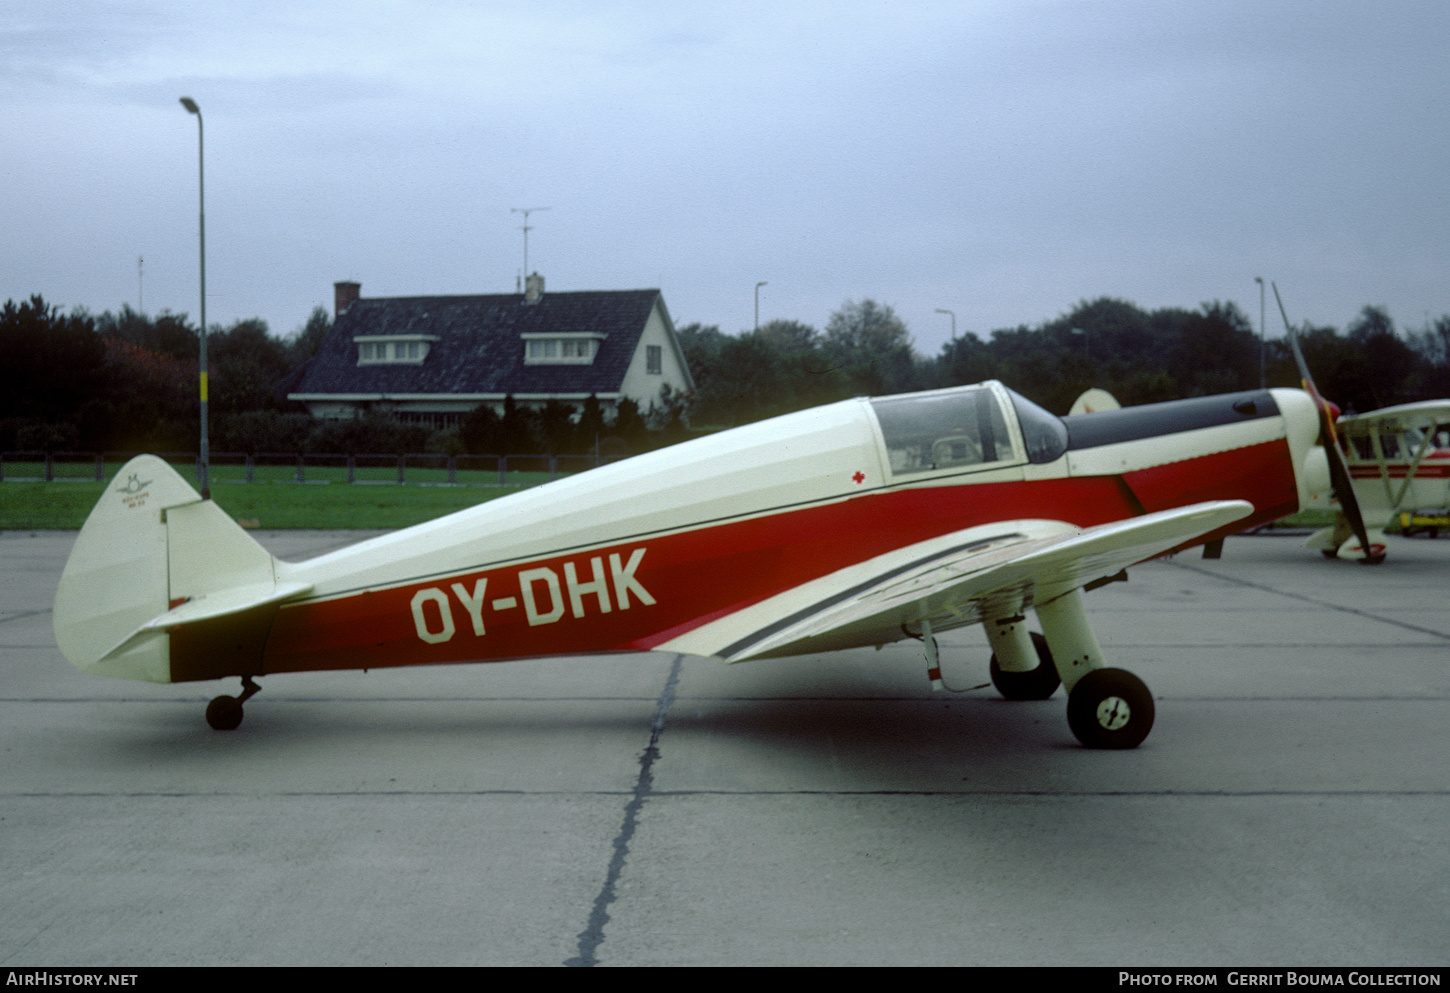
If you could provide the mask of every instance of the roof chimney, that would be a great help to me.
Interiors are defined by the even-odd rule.
[[[525,279],[525,304],[536,304],[543,294],[545,282],[544,278],[535,271]]]
[[[350,306],[360,298],[360,283],[349,281],[335,282],[335,318],[339,317],[347,311]]]

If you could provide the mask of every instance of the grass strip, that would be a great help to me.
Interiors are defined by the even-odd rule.
[[[247,522],[247,526],[275,529],[355,529],[402,528],[427,521],[516,491],[518,487],[476,486],[239,484],[219,483],[213,490],[214,501],[232,517]],[[8,482],[0,483],[0,530],[79,529],[108,484],[89,482]]]

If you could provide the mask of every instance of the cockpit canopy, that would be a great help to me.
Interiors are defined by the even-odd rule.
[[[1056,461],[1067,448],[1068,430],[1058,418],[1000,384],[988,383],[936,392],[876,398],[870,401],[885,440],[893,476],[948,469],[987,468],[1026,461],[1037,463]],[[1019,450],[1015,432],[1009,429],[1009,419],[1018,425],[1026,452]]]

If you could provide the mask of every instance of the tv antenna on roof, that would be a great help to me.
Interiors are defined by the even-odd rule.
[[[526,278],[529,274],[528,261],[528,232],[532,229],[528,223],[529,213],[536,211],[542,211],[552,209],[551,207],[546,206],[544,207],[518,208],[511,208],[511,213],[522,213],[524,216],[524,223],[522,229],[524,236],[524,266],[523,273]]]

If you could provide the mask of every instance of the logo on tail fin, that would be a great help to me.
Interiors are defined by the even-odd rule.
[[[150,492],[145,489],[155,480],[140,481],[137,473],[128,474],[127,484],[115,487],[114,491],[120,493],[122,501],[128,509],[133,510],[143,505]]]
[[[128,475],[127,485],[118,487],[114,491],[130,495],[139,493],[146,487],[150,485],[155,480],[139,481],[138,474],[133,473]]]

